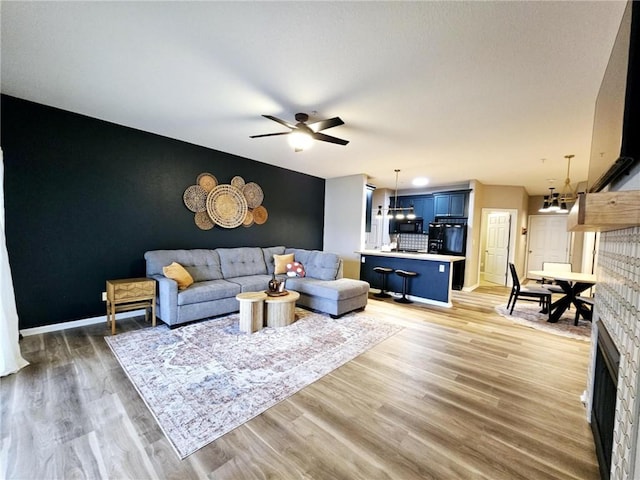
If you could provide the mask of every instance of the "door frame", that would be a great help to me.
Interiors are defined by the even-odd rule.
[[[511,217],[510,222],[510,230],[508,252],[508,263],[515,263],[515,244],[517,232],[517,227],[518,209],[492,208],[482,208],[480,230],[480,240],[478,247],[478,283],[479,285],[481,275],[484,270],[481,267],[481,262],[484,262],[483,257],[484,245],[486,245],[486,237],[488,233],[487,224],[487,218],[490,213],[509,213]],[[512,287],[512,281],[510,275],[506,275],[506,287]]]

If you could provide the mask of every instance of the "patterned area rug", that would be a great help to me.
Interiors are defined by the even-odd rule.
[[[297,321],[288,327],[264,329],[252,334],[244,334],[238,330],[238,315],[204,321],[172,330],[164,325],[104,338],[182,460],[187,456],[322,377],[403,328],[371,319],[365,313],[350,314],[338,319],[296,308]]]
[[[548,315],[540,313],[540,306],[533,302],[518,302],[510,316],[505,304],[494,307],[500,315],[511,320],[516,323],[550,333],[575,339],[590,341],[591,335],[591,322],[584,320],[581,316],[577,326],[574,326],[575,310],[573,306],[571,310],[566,311],[557,323],[547,323]]]

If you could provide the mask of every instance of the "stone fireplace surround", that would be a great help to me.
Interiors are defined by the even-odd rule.
[[[618,379],[610,479],[619,480],[640,479],[640,443],[638,425],[640,421],[640,347],[640,320],[638,312],[640,308],[640,226],[627,229],[601,233],[598,254],[598,281],[594,314],[594,327],[598,317],[604,325],[620,354],[620,361]],[[590,421],[593,395],[593,380],[598,331],[593,327],[592,332],[591,366],[589,370],[587,416]]]

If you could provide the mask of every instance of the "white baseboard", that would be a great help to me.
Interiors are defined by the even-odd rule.
[[[98,317],[94,317],[72,321],[53,324],[40,327],[37,327],[20,330],[20,333],[24,336],[28,336],[51,332],[58,331],[85,326],[101,323],[106,323],[107,319],[106,314]],[[116,319],[129,318],[145,314],[145,310],[143,309],[126,312],[123,312],[117,315]]]

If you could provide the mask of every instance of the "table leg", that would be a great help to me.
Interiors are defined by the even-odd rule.
[[[115,336],[116,330],[115,311],[115,302],[112,302],[111,307],[111,334]]]
[[[575,299],[579,294],[594,285],[591,283],[577,282],[573,284],[563,280],[557,280],[557,284],[560,285],[565,293],[565,296],[551,304],[551,314],[548,322],[555,323],[559,320],[571,304],[573,304],[578,308],[577,304]]]

